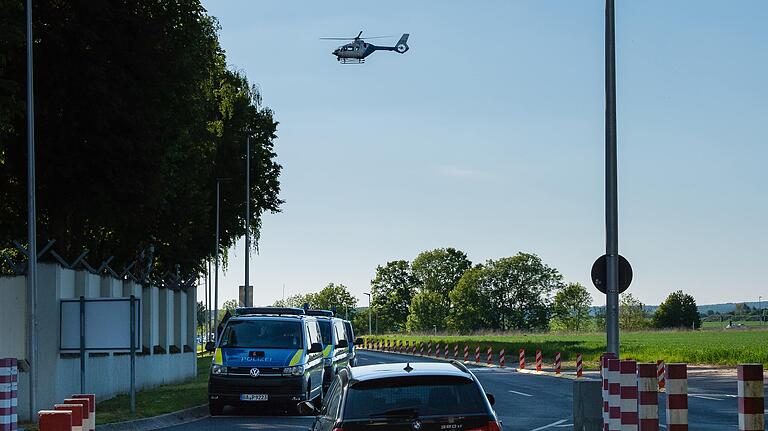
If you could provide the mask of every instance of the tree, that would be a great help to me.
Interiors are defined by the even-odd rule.
[[[648,322],[643,304],[630,293],[623,293],[620,298],[619,311],[619,328],[627,330],[637,330],[645,328],[648,326]]]
[[[38,244],[55,238],[57,252],[71,260],[87,248],[89,261],[98,263],[114,255],[116,265],[127,264],[135,258],[138,249],[155,244],[155,274],[175,273],[177,263],[185,277],[201,273],[204,261],[214,255],[215,177],[233,178],[221,188],[221,249],[226,263],[226,252],[245,231],[243,188],[245,173],[243,148],[247,135],[251,138],[252,217],[249,224],[257,246],[262,213],[279,211],[279,165],[275,162],[274,143],[277,125],[271,110],[260,107],[260,94],[241,73],[227,69],[227,60],[217,38],[218,22],[207,14],[199,0],[129,0],[94,2],[34,2],[37,174]],[[26,109],[23,102],[26,89],[26,56],[23,0],[0,1],[0,245],[26,238]]]
[[[592,297],[584,286],[578,283],[571,283],[557,290],[553,302],[553,315],[559,325],[568,330],[575,331],[581,330],[589,318],[589,308],[592,304]]]
[[[448,311],[448,305],[442,295],[435,291],[429,290],[422,290],[414,295],[410,307],[407,322],[407,330],[410,332],[431,332],[434,330],[440,331],[445,329],[445,324]]]
[[[550,314],[550,296],[554,290],[562,287],[562,275],[555,269],[545,265],[537,255],[520,252],[516,256],[487,261],[483,270],[486,274],[489,285],[491,306],[489,313],[493,328],[503,330],[521,330],[544,329],[548,327]]]
[[[408,262],[404,260],[390,261],[384,266],[377,266],[376,271],[376,276],[371,282],[372,310],[377,316],[379,328],[385,332],[400,332],[406,329],[406,324],[412,297],[415,292],[418,282],[412,273]]]
[[[228,311],[230,314],[234,314],[235,309],[239,307],[239,301],[235,299],[230,299],[225,301],[222,305],[222,307],[219,311],[217,322],[221,322]]]
[[[316,293],[307,295],[307,299],[311,307],[317,309],[323,309],[330,310],[335,308],[337,316],[342,317],[346,317],[348,313],[350,317],[353,315],[357,304],[357,299],[353,296],[345,285],[341,284],[328,283],[323,289]]]
[[[461,333],[465,333],[491,327],[491,320],[489,314],[491,307],[488,282],[486,278],[486,272],[479,266],[465,271],[454,290],[450,294],[451,308],[447,320],[448,328]]]
[[[444,301],[448,301],[450,292],[454,289],[459,280],[467,269],[471,268],[472,264],[464,252],[451,248],[442,248],[420,253],[413,261],[411,267],[413,275],[419,282],[423,290],[435,292],[442,296]]]
[[[278,300],[273,303],[273,306],[278,307],[289,307],[302,308],[305,303],[309,303],[310,299],[307,294],[295,294],[283,299]]]
[[[681,291],[677,291],[670,294],[665,301],[660,304],[653,317],[653,323],[656,328],[701,328],[701,319],[699,315],[695,299],[691,295],[685,294]]]

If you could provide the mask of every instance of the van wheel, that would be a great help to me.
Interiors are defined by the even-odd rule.
[[[211,416],[217,416],[222,415],[224,406],[222,403],[215,401],[209,401],[209,412]]]

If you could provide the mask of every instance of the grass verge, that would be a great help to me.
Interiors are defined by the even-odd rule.
[[[114,398],[97,403],[97,425],[151,417],[169,413],[201,405],[207,403],[207,383],[211,360],[211,355],[197,357],[197,376],[192,380],[183,383],[159,386],[154,388],[140,391],[136,393],[136,415],[131,415],[129,405],[129,395],[120,395]]]
[[[660,331],[626,332],[621,334],[621,357],[634,359],[643,362],[655,362],[658,358],[670,362],[681,362],[704,365],[731,366],[741,363],[761,363],[768,367],[768,331],[753,330],[749,331]],[[501,348],[505,349],[507,366],[517,362],[519,349],[526,349],[527,364],[531,364],[537,348],[541,349],[546,363],[550,364],[555,353],[559,351],[565,366],[574,363],[577,353],[582,353],[586,367],[596,369],[600,355],[605,349],[605,333],[584,333],[582,334],[525,334],[458,336],[425,336],[396,335],[368,337],[368,340],[402,340],[411,343],[424,343],[426,352],[426,344],[431,341],[433,346],[439,342],[442,346],[449,345],[451,357],[455,344],[459,345],[460,356],[463,356],[463,349],[466,344],[473,359],[476,346],[480,346],[482,360],[486,361],[486,348],[493,347],[495,362]]]

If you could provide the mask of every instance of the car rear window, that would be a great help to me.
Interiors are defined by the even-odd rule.
[[[303,348],[302,324],[298,321],[290,321],[268,320],[252,320],[230,321],[223,334],[220,347],[259,348],[272,348],[299,349]]]
[[[351,385],[348,391],[344,412],[344,419],[363,419],[372,417],[384,417],[391,415],[413,414],[415,416],[470,414],[486,413],[486,407],[483,400],[483,395],[471,379],[454,376],[415,376],[368,380]]]

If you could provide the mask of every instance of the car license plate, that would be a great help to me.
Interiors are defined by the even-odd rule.
[[[243,401],[267,401],[268,399],[268,394],[241,394],[240,400]]]

